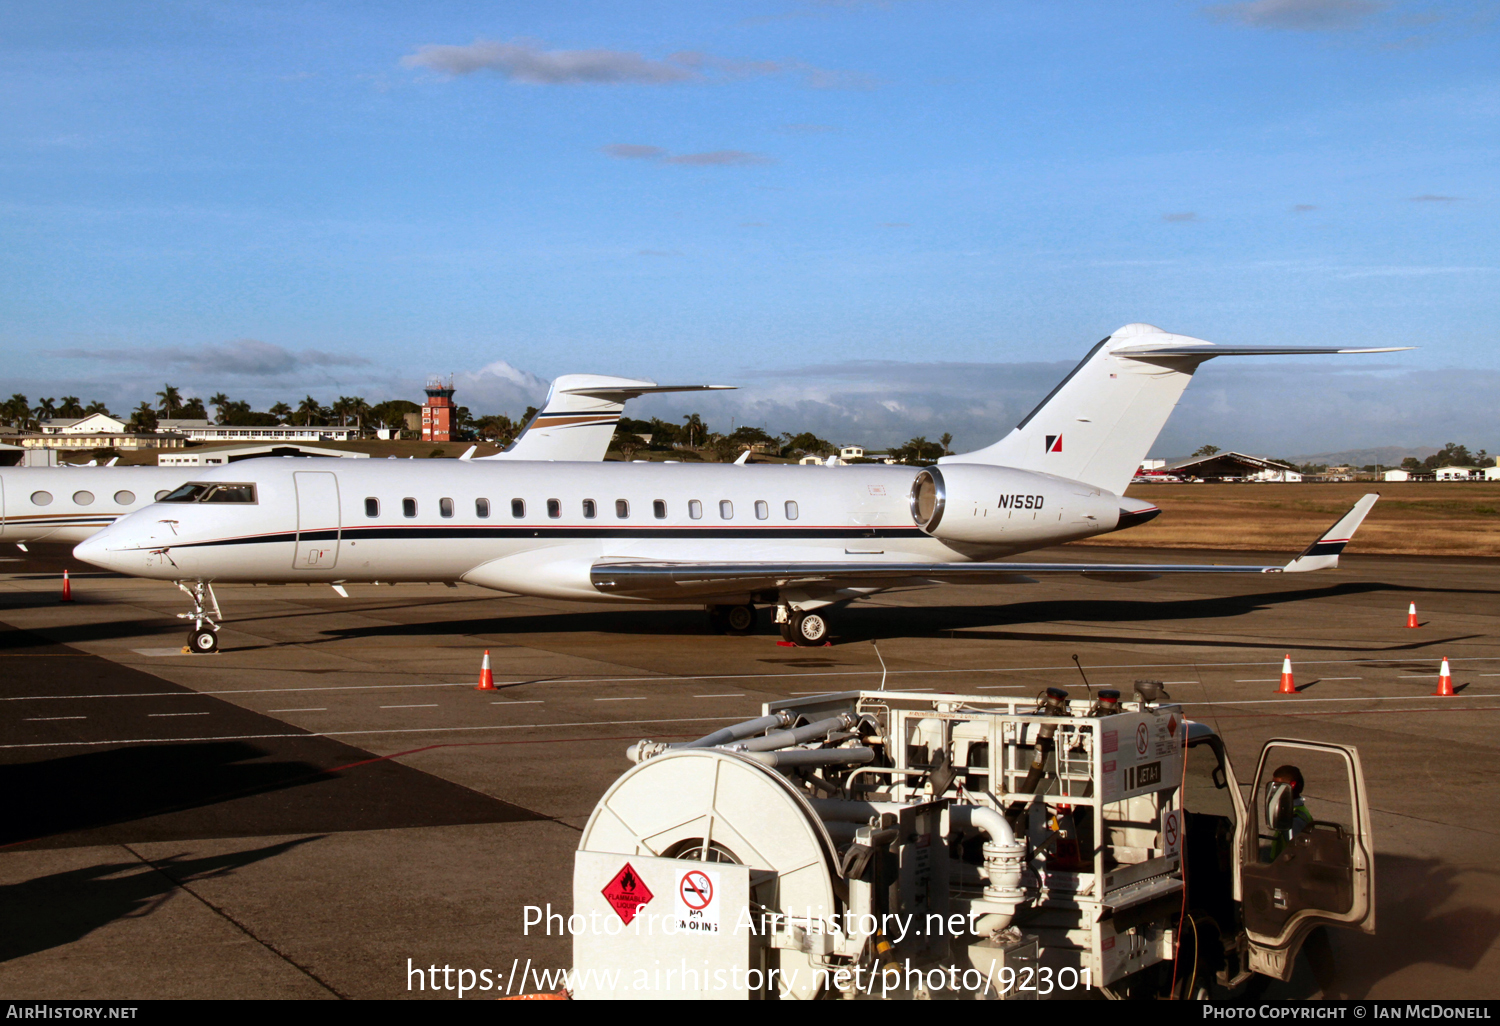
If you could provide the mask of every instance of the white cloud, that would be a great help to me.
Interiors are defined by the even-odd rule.
[[[305,368],[351,367],[368,366],[372,362],[363,357],[311,349],[295,352],[282,346],[251,339],[243,339],[226,343],[205,345],[190,348],[172,347],[99,350],[61,349],[54,354],[59,357],[111,363],[130,363],[172,368],[211,366],[217,374],[248,377],[277,377]]]

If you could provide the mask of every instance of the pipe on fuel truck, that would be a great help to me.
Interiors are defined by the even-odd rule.
[[[847,712],[789,730],[777,731],[729,746],[731,750],[745,753],[770,751],[787,748],[813,740],[819,740],[838,730],[847,730],[857,722],[855,717]]]
[[[776,728],[790,727],[797,717],[793,712],[781,710],[775,713],[725,727],[690,742],[668,743],[643,740],[627,748],[626,755],[630,762],[637,763],[670,750],[716,747]]]

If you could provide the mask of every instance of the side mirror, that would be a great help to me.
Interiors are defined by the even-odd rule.
[[[1273,781],[1267,786],[1266,809],[1266,825],[1277,832],[1288,830],[1292,824],[1294,813],[1292,789],[1290,785],[1277,781]]]

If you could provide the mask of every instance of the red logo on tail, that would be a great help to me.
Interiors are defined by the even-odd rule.
[[[1062,452],[1062,435],[1045,435],[1046,443],[1045,451],[1049,453],[1058,453]]]

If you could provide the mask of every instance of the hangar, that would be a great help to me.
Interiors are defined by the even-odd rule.
[[[254,458],[277,457],[320,457],[369,458],[369,454],[304,445],[286,444],[268,444],[264,445],[209,448],[161,454],[158,458],[158,466],[195,466],[218,465]]]
[[[1277,461],[1230,451],[1178,461],[1165,467],[1159,473],[1186,479],[1223,482],[1236,481],[1269,482],[1301,482],[1302,476],[1295,467]]]

